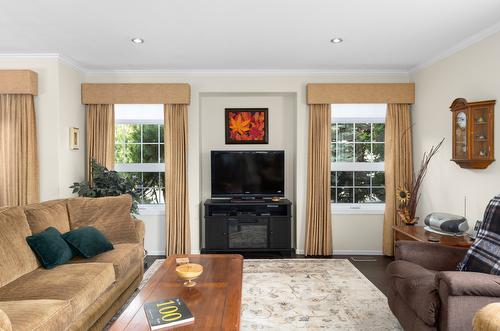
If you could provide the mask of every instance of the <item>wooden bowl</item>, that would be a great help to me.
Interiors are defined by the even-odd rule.
[[[187,263],[176,267],[176,271],[177,275],[181,280],[185,280],[187,282],[184,282],[184,286],[189,287],[195,286],[197,284],[193,280],[199,277],[203,272],[203,266],[198,264],[191,263]]]

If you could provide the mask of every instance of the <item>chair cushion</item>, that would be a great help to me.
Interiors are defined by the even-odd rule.
[[[51,269],[58,265],[64,264],[74,256],[71,248],[65,240],[61,236],[60,232],[55,227],[50,227],[43,231],[27,237],[26,240],[38,258],[43,267],[47,269]]]
[[[500,275],[500,194],[491,200],[488,205],[485,212],[482,225],[473,244],[469,249],[463,260],[458,264],[457,269],[460,271],[467,271],[487,273],[495,275]]]
[[[423,322],[430,326],[434,326],[437,320],[440,304],[438,290],[435,283],[435,271],[431,271],[411,262],[400,260],[391,262],[387,268],[387,272],[391,280],[391,285],[395,295],[401,298]]]
[[[112,263],[115,271],[116,279],[118,281],[124,277],[129,270],[133,269],[134,266],[138,265],[140,266],[143,260],[143,250],[141,244],[115,244],[113,250],[100,254],[92,258],[88,259],[78,256],[69,261],[69,263],[91,263],[95,262],[100,263]]]
[[[91,258],[106,251],[113,250],[113,245],[100,231],[95,228],[90,226],[88,226],[75,229],[70,231],[61,236],[68,243],[82,256],[86,258]]]
[[[93,226],[104,234],[113,244],[124,243],[140,243],[130,214],[130,210],[132,203],[131,195],[125,194],[124,195],[113,197],[91,198],[74,198],[68,200],[68,208],[70,219],[70,224],[71,230],[85,226]]]
[[[19,278],[5,286],[0,288],[0,301],[30,300],[49,299],[70,301],[74,318],[88,307],[114,283],[115,279],[114,270],[112,264],[102,263],[87,263],[85,264],[67,264],[56,267],[50,270],[39,268]]]
[[[26,237],[32,234],[22,208],[18,207],[12,207],[0,209],[0,286],[3,286],[24,275],[38,268],[38,262],[34,254],[26,241]]]
[[[54,200],[41,203],[24,206],[24,211],[27,217],[28,222],[31,229],[32,233],[38,233],[50,227],[56,228],[60,233],[64,233],[70,230],[69,218],[66,204],[66,200]]]
[[[65,330],[72,321],[72,310],[69,302],[60,300],[47,300],[42,300],[0,301],[0,310],[3,310],[10,319],[12,326],[12,330],[19,331],[52,331]]]

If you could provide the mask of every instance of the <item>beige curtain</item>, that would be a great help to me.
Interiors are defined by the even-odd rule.
[[[166,104],[164,110],[164,134],[165,138],[166,190],[166,240],[165,255],[180,254],[190,253],[190,236],[188,194],[187,166],[188,136],[188,106],[185,104]]]
[[[94,158],[99,163],[103,165],[110,170],[114,168],[115,128],[115,124],[114,105],[110,104],[93,104],[91,105],[87,105],[87,142],[87,167],[88,165],[87,176],[88,180],[92,181],[91,172],[91,160]]]
[[[37,149],[36,120],[33,95],[27,94],[0,94],[0,206],[7,206],[22,205],[39,202],[39,171]]]
[[[305,256],[323,256],[332,255],[332,238],[330,185],[331,153],[330,149],[331,141],[331,115],[330,104],[311,104],[309,112],[309,144],[307,186],[306,229]]]
[[[383,253],[390,256],[394,255],[394,236],[392,226],[402,224],[396,212],[398,204],[396,198],[396,192],[397,188],[403,186],[408,187],[412,184],[413,178],[412,142],[410,104],[388,104],[385,131],[385,178],[386,198],[383,235]]]

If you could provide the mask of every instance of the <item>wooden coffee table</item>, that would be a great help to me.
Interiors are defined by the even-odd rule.
[[[195,317],[195,323],[164,330],[239,330],[240,320],[243,262],[242,255],[204,254],[202,255],[181,255],[189,257],[190,262],[201,264],[204,269],[203,274],[195,280],[198,285],[188,288],[183,286],[183,281],[178,279],[175,271],[176,263],[175,259],[180,256],[170,256],[137,295],[126,309],[110,328],[111,331],[122,330],[146,331],[150,329],[143,307],[144,303],[175,297],[179,297],[184,301]]]

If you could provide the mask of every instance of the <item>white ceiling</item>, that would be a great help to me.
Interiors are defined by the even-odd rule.
[[[496,27],[500,21],[500,1],[496,0],[254,0],[92,0],[81,1],[60,0],[0,0],[0,54],[57,53],[68,57],[86,69],[168,70],[408,70],[427,61],[484,31]],[[129,40],[134,37],[145,38],[145,45],[133,45]],[[334,46],[328,40],[339,35],[345,42]]]

